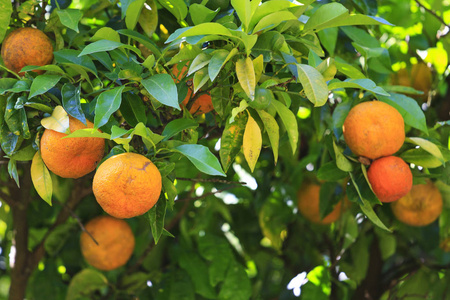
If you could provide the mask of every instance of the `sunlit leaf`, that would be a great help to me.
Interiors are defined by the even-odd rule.
[[[255,120],[249,114],[248,118],[243,137],[243,152],[251,171],[253,172],[259,157],[261,151],[262,143],[262,139],[261,130]]]
[[[31,169],[31,178],[34,186],[37,192],[41,198],[51,206],[52,204],[52,180],[50,174],[41,157],[40,151],[37,151],[32,160]]]
[[[242,88],[250,99],[253,100],[255,91],[256,83],[255,71],[252,60],[249,56],[245,58],[239,59],[236,63],[236,74],[240,84]]]

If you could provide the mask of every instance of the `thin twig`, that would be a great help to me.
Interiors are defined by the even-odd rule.
[[[415,1],[419,7],[421,7],[426,11],[431,14],[444,25],[444,26],[449,27],[449,24],[446,23],[442,17],[438,15],[432,10],[424,6],[419,0],[415,0]]]
[[[58,201],[55,202],[64,208],[67,212],[68,211],[72,218],[74,218],[77,222],[82,231],[88,234],[89,237],[93,240],[96,245],[100,245],[99,244],[90,232],[86,230],[86,229],[78,215],[76,215],[74,211],[65,204],[63,204]]]
[[[227,184],[234,185],[244,185],[248,184],[246,182],[234,181],[227,181],[227,180],[212,178],[214,179],[189,178],[177,177],[176,179],[178,180],[196,182],[210,182]]]
[[[193,201],[197,200],[202,199],[208,196],[223,192],[227,190],[233,189],[233,188],[237,187],[237,185],[233,185],[226,188],[220,189],[222,190],[217,190],[213,192],[209,192],[204,194],[200,196],[194,197],[188,197],[181,199],[177,200],[177,202],[192,201]]]

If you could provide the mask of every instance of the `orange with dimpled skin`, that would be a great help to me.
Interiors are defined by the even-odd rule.
[[[106,160],[98,167],[93,180],[93,192],[97,201],[103,209],[108,214],[117,218],[130,218],[144,214],[154,206],[158,200],[161,192],[162,184],[161,174],[155,165],[149,159],[142,155],[134,153],[124,153],[110,157]]]

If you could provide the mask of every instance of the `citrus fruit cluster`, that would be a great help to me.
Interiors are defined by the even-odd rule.
[[[381,202],[393,202],[408,194],[412,187],[412,181],[413,177],[409,166],[399,157],[393,156],[402,146],[405,139],[404,120],[400,113],[393,107],[383,102],[377,101],[369,101],[358,104],[351,109],[344,122],[343,127],[343,132],[345,141],[350,149],[355,155],[364,157],[373,160],[368,171],[368,179],[375,194]]]

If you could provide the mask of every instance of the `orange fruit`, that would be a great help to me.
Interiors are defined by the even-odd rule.
[[[341,201],[338,202],[330,213],[322,219],[320,217],[320,210],[319,206],[320,198],[320,185],[316,184],[308,183],[309,184],[304,184],[297,194],[298,201],[297,204],[299,211],[305,218],[314,223],[324,225],[329,224],[338,220],[341,215],[347,207],[349,203],[346,197]],[[344,207],[342,204],[344,200]]]
[[[68,135],[50,129],[46,129],[43,134],[40,141],[40,146],[41,156],[46,166],[55,174],[65,178],[79,178],[93,171],[104,155],[105,147],[105,141],[101,138],[92,138],[88,137],[78,138],[62,138]],[[70,132],[85,128],[93,128],[94,124],[87,120],[87,127],[81,121],[69,116],[69,126]]]
[[[427,100],[432,84],[432,74],[431,70],[426,63],[420,62],[419,63],[412,65],[411,69],[409,70],[405,68],[401,69],[395,74],[392,77],[392,83],[396,85],[400,85],[414,88],[415,90],[422,91],[424,95],[412,95],[416,99]]]
[[[94,175],[93,184],[93,192],[98,203],[108,214],[117,218],[130,218],[144,214],[154,206],[158,200],[161,192],[162,185],[162,181],[160,173],[156,166],[147,158],[142,155],[134,153],[123,153],[109,158],[101,164]]]
[[[391,208],[396,218],[406,224],[413,226],[425,226],[431,224],[440,216],[443,208],[443,201],[439,190],[430,180],[425,184],[414,185],[411,190],[407,195],[392,203]]]
[[[193,115],[205,114],[212,111],[214,108],[212,103],[212,99],[209,93],[205,93],[196,98],[192,104],[190,110],[189,108],[189,112]],[[185,99],[182,104],[186,106],[187,106],[189,99]]]
[[[399,199],[408,194],[412,187],[412,181],[413,179],[411,171],[409,167],[401,158],[394,156],[387,156],[375,160],[371,164],[367,173],[369,181],[375,194],[381,202],[392,202]]]
[[[400,149],[403,144],[405,139],[404,120],[400,113],[393,107],[383,102],[377,101],[370,101],[358,104],[351,109],[346,118],[343,125],[343,132],[345,141],[351,150],[355,155],[375,159],[380,157],[392,155]]]
[[[182,101],[182,105],[187,106],[190,100],[195,99],[190,108],[189,112],[193,115],[205,114],[213,110],[212,98],[209,93],[205,93],[195,98],[196,94],[194,94],[192,88],[188,87],[188,92],[184,100]],[[178,83],[187,75],[190,62],[187,62],[179,71],[177,63],[172,67],[172,73],[175,77],[174,82]]]
[[[115,269],[125,265],[133,253],[135,245],[135,237],[130,227],[126,221],[114,218],[110,216],[98,216],[88,222],[85,226],[86,231],[90,233],[92,237],[85,232],[82,233],[80,239],[80,247],[83,256],[88,263],[97,269],[107,271]]]
[[[24,72],[18,73],[22,68],[29,65],[42,66],[49,64],[53,61],[53,47],[49,38],[40,30],[33,28],[20,28],[11,32],[3,41],[1,51],[1,56],[7,68],[22,76],[24,75]],[[35,73],[42,74],[43,70],[36,70]]]

